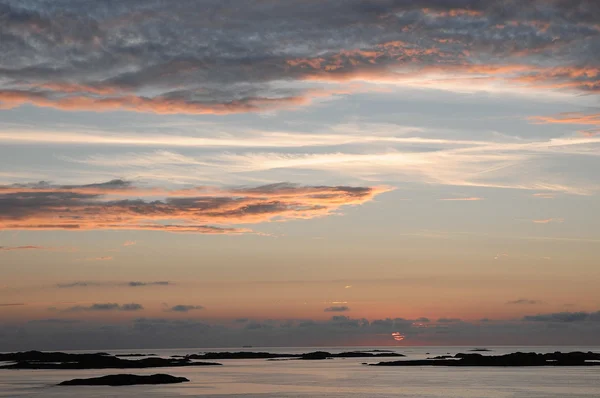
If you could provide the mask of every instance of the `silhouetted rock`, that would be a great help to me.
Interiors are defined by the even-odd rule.
[[[128,374],[119,374],[100,377],[84,379],[77,379],[61,382],[58,386],[115,386],[140,385],[173,384],[186,382],[190,382],[188,378],[182,377],[176,377],[171,375],[165,374],[144,375],[144,376]]]
[[[542,354],[517,352],[509,354],[496,356],[486,356],[474,353],[461,353],[457,354],[451,359],[437,359],[415,360],[384,362],[370,365],[373,366],[497,366],[510,367],[533,366],[600,366],[600,362],[592,362],[595,361],[600,361],[600,354],[591,352],[579,352],[563,353],[559,352]]]
[[[488,352],[493,351],[493,350],[485,348],[475,348],[468,351],[473,352]]]
[[[300,358],[300,359],[307,360],[322,360],[334,357],[331,353],[327,352],[319,351],[315,351],[317,352],[313,352],[302,354]]]
[[[450,355],[449,355],[441,355],[443,356],[438,356],[431,358],[427,358],[428,360],[432,360],[449,359],[454,357]]]
[[[404,355],[385,350],[379,351],[375,350],[371,352],[365,351],[356,351],[334,354],[327,352],[320,351],[301,354],[272,353],[264,352],[210,352],[202,354],[194,354],[186,356],[185,359],[202,360],[244,359],[294,359],[317,360],[329,358],[364,358],[387,357],[403,357]]]
[[[115,356],[120,358],[123,357],[143,357],[154,356],[158,356],[155,354],[142,354],[136,353],[134,354],[125,354],[115,355]]]
[[[0,369],[100,369],[117,368],[121,369],[136,368],[173,367],[215,365],[220,365],[219,363],[201,362],[193,362],[188,359],[180,359],[146,358],[138,360],[128,360],[119,358],[105,353],[89,354],[71,354],[56,352],[50,352],[31,351],[27,352],[23,352],[4,354],[0,354],[0,361],[13,362],[16,363],[0,366]]]
[[[208,352],[203,354],[193,354],[185,356],[186,359],[203,360],[226,359],[261,359],[284,358],[289,358],[297,356],[293,354],[280,354],[264,352]]]

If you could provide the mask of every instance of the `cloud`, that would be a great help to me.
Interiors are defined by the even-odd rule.
[[[69,325],[76,324],[81,322],[80,320],[72,319],[50,318],[46,319],[42,319],[32,320],[27,323],[34,324],[54,324],[58,325],[62,324],[65,325]]]
[[[31,250],[46,250],[46,248],[44,247],[38,246],[34,246],[28,245],[30,246],[0,246],[0,251],[12,251]]]
[[[56,186],[45,183],[20,185],[0,186],[0,230],[44,230],[61,229],[74,231],[89,230],[148,230],[213,234],[238,234],[252,232],[245,228],[233,227],[232,224],[243,224],[323,217],[336,213],[343,206],[363,204],[389,189],[374,187],[326,186],[300,186],[284,183],[267,185],[253,188],[240,188],[228,190],[220,190],[208,187],[200,187],[172,192],[163,191],[164,200],[146,200],[139,198],[148,195],[156,195],[156,190],[137,189],[129,183],[121,180],[116,180],[105,183],[75,186]],[[111,256],[84,259],[90,261],[111,261]],[[133,198],[113,199],[114,195],[129,195]]]
[[[22,306],[27,305],[24,303],[0,303],[0,307],[7,307],[18,306]]]
[[[96,262],[101,261],[112,261],[114,258],[111,256],[101,256],[97,257],[91,257],[79,259],[82,261]]]
[[[186,312],[198,310],[203,310],[204,308],[203,306],[185,305],[175,305],[169,309],[169,311],[176,312]]]
[[[143,310],[143,306],[139,304],[135,303],[131,303],[120,305],[116,303],[96,303],[89,306],[76,306],[68,308],[63,311],[70,312],[77,312],[81,311],[90,312],[118,311],[138,311]]]
[[[517,300],[509,301],[505,304],[514,305],[530,305],[541,304],[542,302],[538,300],[523,299],[519,299]]]
[[[563,223],[565,219],[561,218],[549,218],[547,219],[540,219],[532,220],[533,223],[540,224],[559,223]]]
[[[532,315],[528,315],[522,318],[524,321],[537,322],[562,323],[589,322],[600,322],[600,311],[591,313],[587,312],[565,312],[545,314]]]
[[[462,320],[457,318],[441,318],[436,321],[439,323],[445,324],[448,323],[455,323],[462,322]]]
[[[600,330],[600,312],[566,313],[533,315],[520,319],[497,319],[467,320],[442,323],[397,317],[371,320],[338,315],[326,320],[302,319],[255,319],[251,321],[237,322],[230,320],[206,322],[190,319],[139,318],[128,321],[121,320],[110,323],[102,323],[96,320],[85,320],[67,325],[69,318],[64,322],[45,321],[43,329],[34,322],[8,322],[3,330],[3,337],[0,341],[0,351],[26,350],[35,348],[48,350],[80,349],[91,350],[124,348],[134,346],[146,348],[166,348],[176,346],[232,347],[246,345],[265,347],[298,346],[357,346],[359,342],[369,341],[371,345],[426,345],[449,346],[532,345],[538,344],[551,345],[567,344],[596,346],[599,342]],[[22,339],[23,333],[27,333],[28,339]]]
[[[166,286],[171,284],[170,282],[166,281],[145,282],[134,281],[128,282],[128,286],[134,287],[145,286]]]
[[[296,0],[282,2],[246,1],[234,7],[212,0],[205,0],[199,9],[196,1],[182,0],[174,7],[166,1],[146,2],[135,0],[112,7],[93,2],[84,8],[76,2],[56,8],[44,3],[1,4],[3,33],[0,43],[0,108],[8,109],[27,104],[64,110],[152,112],[162,114],[223,114],[261,111],[307,105],[316,98],[348,92],[347,81],[431,83],[434,77],[442,83],[446,79],[508,80],[518,87],[535,87],[599,92],[597,4],[591,0],[567,1],[488,2],[477,0],[376,1],[342,0],[314,3]],[[317,88],[315,81],[337,85],[332,89]]]
[[[345,312],[350,311],[350,308],[346,306],[332,306],[324,309],[324,312]]]
[[[484,200],[484,198],[478,197],[466,197],[464,198],[449,198],[439,199],[437,200],[444,201],[480,201]]]
[[[85,287],[90,287],[101,286],[105,283],[97,282],[92,282],[80,281],[78,282],[64,283],[60,283],[56,285],[56,287],[61,288],[66,288]]]
[[[133,246],[137,244],[137,242],[135,241],[125,241],[123,244],[123,246],[127,247],[129,246]]]
[[[72,252],[77,250],[73,248],[63,247],[50,247],[30,245],[25,245],[21,246],[0,246],[0,252],[3,251],[70,251]]]
[[[74,281],[76,282],[63,283],[59,283],[54,286],[61,288],[69,288],[92,287],[134,287],[157,286],[166,286],[174,284],[168,281],[150,281],[146,282],[138,281],[123,282],[103,281]]]
[[[558,115],[554,116],[537,116],[530,118],[534,123],[543,124],[564,124],[587,125],[596,125],[600,126],[600,113],[594,114],[588,114],[576,112],[570,112],[566,113],[562,113]]]

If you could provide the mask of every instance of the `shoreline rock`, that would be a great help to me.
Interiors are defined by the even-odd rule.
[[[59,383],[58,386],[118,386],[141,385],[174,384],[178,383],[189,382],[189,379],[182,377],[178,377],[166,374],[143,375],[121,374],[110,375],[99,377],[83,379],[73,379]]]
[[[430,359],[383,362],[369,365],[372,366],[456,366],[479,367],[514,367],[537,366],[600,366],[600,362],[591,362],[594,361],[600,361],[600,354],[591,352],[579,352],[563,353],[559,352],[540,354],[532,352],[529,353],[518,352],[510,354],[493,356],[485,356],[481,354],[471,353],[460,353],[451,358]]]
[[[123,369],[146,368],[172,367],[195,366],[217,366],[221,365],[220,363],[206,362],[193,362],[186,358],[170,359],[155,357],[150,357],[134,360],[124,359],[104,353],[88,354],[72,354],[56,352],[27,351],[29,352],[23,352],[4,354],[0,354],[0,362],[15,362],[11,364],[0,366],[0,369]]]

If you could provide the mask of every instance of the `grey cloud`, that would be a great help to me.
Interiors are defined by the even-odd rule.
[[[83,287],[87,287],[102,286],[102,283],[98,282],[94,282],[78,281],[80,282],[62,283],[56,284],[56,287],[61,288],[70,288]]]
[[[17,306],[22,306],[27,305],[24,303],[0,303],[0,307],[4,307]]]
[[[168,281],[151,281],[147,282],[135,281],[126,282],[94,281],[77,281],[75,282],[63,283],[59,283],[54,286],[64,289],[69,288],[92,287],[133,287],[156,286],[166,286],[174,284]]]
[[[0,76],[0,102],[9,107],[29,103],[66,109],[86,109],[99,111],[113,109],[166,113],[217,113],[248,112],[307,103],[314,94],[314,85],[296,83],[313,79],[337,80],[357,75],[389,73],[401,69],[412,71],[432,66],[452,69],[481,65],[503,66],[509,62],[545,67],[550,61],[561,68],[597,66],[598,56],[593,43],[600,33],[595,26],[600,18],[599,4],[592,0],[532,0],[528,1],[436,0],[413,1],[409,0],[333,0],[325,2],[308,2],[301,0],[270,2],[251,0],[232,5],[214,0],[169,2],[133,0],[119,4],[100,2],[86,3],[85,7],[76,2],[40,2],[25,0],[18,3],[0,4]],[[597,76],[582,74],[545,74],[538,71],[523,76],[550,82],[567,82],[582,91],[599,91]]]
[[[40,246],[36,246],[28,245],[26,246],[0,246],[0,251],[13,251],[32,250],[45,250],[46,248]]]
[[[455,318],[441,318],[436,321],[439,323],[454,323],[461,322],[461,319]]]
[[[324,309],[324,312],[345,312],[350,311],[350,308],[346,306],[332,306]]]
[[[112,324],[84,321],[64,327],[67,323],[49,321],[44,323],[44,328],[40,328],[37,322],[6,325],[4,337],[0,340],[0,350],[7,351],[30,349],[111,349],[133,347],[153,348],[180,347],[216,347],[250,345],[268,347],[281,346],[354,345],[366,340],[382,345],[389,345],[395,342],[394,336],[402,335],[407,342],[414,341],[431,345],[464,345],[465,340],[474,346],[505,345],[530,345],[534,344],[555,345],[563,344],[596,345],[600,343],[600,312],[587,313],[586,321],[556,322],[556,315],[535,321],[511,320],[500,320],[471,322],[467,321],[428,325],[424,327],[414,320],[402,318],[393,318],[369,320],[336,315],[328,320],[295,319],[277,320],[254,320],[250,322],[238,323],[229,321],[209,323],[192,319],[137,318],[129,323],[116,323]],[[16,330],[25,330],[28,335],[27,341],[21,338]]]
[[[67,325],[76,324],[82,322],[79,320],[71,319],[49,318],[47,319],[32,320],[27,323],[36,324],[62,324]]]
[[[588,321],[596,322],[600,321],[600,311],[592,313],[584,312],[565,312],[545,314],[532,315],[528,315],[523,318],[523,320],[532,322],[567,323],[583,322]]]
[[[525,299],[519,299],[517,300],[509,301],[505,304],[514,305],[530,305],[541,304],[541,301],[537,300]]]
[[[197,310],[201,310],[205,308],[203,306],[189,305],[175,305],[169,309],[169,311],[176,312],[187,312]]]
[[[171,282],[166,281],[146,282],[132,281],[126,284],[131,287],[150,286],[166,286],[171,284]]]
[[[71,307],[65,310],[67,312],[73,312],[84,311],[91,312],[114,311],[138,311],[143,309],[142,305],[135,303],[131,303],[120,305],[116,303],[95,303],[89,306],[77,306]]]

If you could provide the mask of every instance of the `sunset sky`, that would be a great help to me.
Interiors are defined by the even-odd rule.
[[[600,344],[600,2],[592,0],[142,0],[0,0],[0,349],[78,349],[263,345]]]

